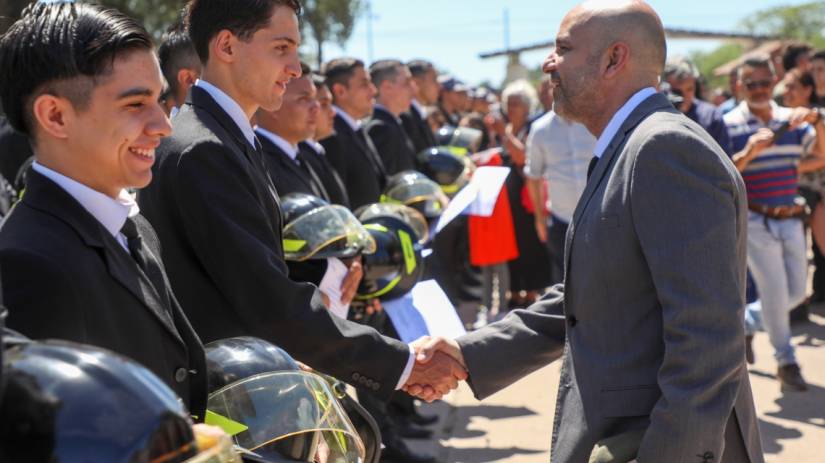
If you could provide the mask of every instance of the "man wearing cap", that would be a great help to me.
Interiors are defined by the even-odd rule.
[[[441,89],[438,103],[438,107],[448,124],[454,127],[458,127],[461,119],[462,114],[467,108],[469,101],[468,87],[461,81],[450,75],[441,75],[438,79]]]

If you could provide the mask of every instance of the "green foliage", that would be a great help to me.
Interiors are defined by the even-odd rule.
[[[825,45],[825,38],[823,34],[825,30],[825,1],[818,1],[792,6],[785,6],[775,7],[759,11],[748,16],[741,23],[742,27],[748,32],[802,40],[814,43],[819,46]]]
[[[343,45],[351,35],[357,19],[363,10],[365,4],[360,0],[305,0],[303,4],[304,12],[302,18],[305,33],[311,36],[316,46],[316,56],[319,66],[323,61],[323,44],[327,42],[333,42]]]
[[[694,52],[690,54],[690,58],[698,68],[701,74],[706,80],[710,88],[714,88],[718,87],[727,88],[727,76],[716,77],[713,73],[714,69],[741,56],[745,50],[741,44],[734,43],[725,44],[710,52]]]

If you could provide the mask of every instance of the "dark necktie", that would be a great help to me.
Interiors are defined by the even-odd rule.
[[[599,159],[601,158],[597,156],[593,156],[589,163],[587,171],[587,180],[589,181],[590,178],[593,171],[598,163]]]
[[[312,189],[315,195],[327,201],[331,200],[324,187],[322,182],[315,171],[310,164],[306,161],[304,153],[302,153],[299,148],[296,154],[296,160],[300,168],[309,176]]]
[[[143,241],[136,224],[132,218],[127,218],[120,232],[127,238],[127,243],[129,252],[142,272],[146,275],[162,301],[167,301],[166,283],[159,264],[150,251],[143,246]],[[166,308],[168,311],[168,303]]]
[[[362,143],[366,152],[365,153],[369,161],[372,165],[382,184],[386,181],[387,174],[382,161],[376,152],[372,148],[372,144],[367,140],[367,136],[365,131],[362,127],[355,131],[357,136]]]

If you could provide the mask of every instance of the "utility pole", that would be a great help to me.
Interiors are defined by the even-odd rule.
[[[510,47],[510,28],[509,9],[505,8],[503,11],[503,23],[504,45],[504,49],[509,51]]]
[[[368,62],[372,64],[374,52],[373,31],[373,23],[374,17],[372,11],[372,7],[371,0],[367,0],[366,5],[367,25],[366,29],[367,33],[367,52]]]

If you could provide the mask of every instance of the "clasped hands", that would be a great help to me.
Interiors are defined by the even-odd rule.
[[[431,402],[441,398],[452,390],[457,388],[459,381],[466,380],[468,376],[467,369],[460,347],[456,341],[440,337],[433,337],[425,336],[410,344],[416,353],[416,361],[410,376],[402,389],[409,394],[427,402]]]

